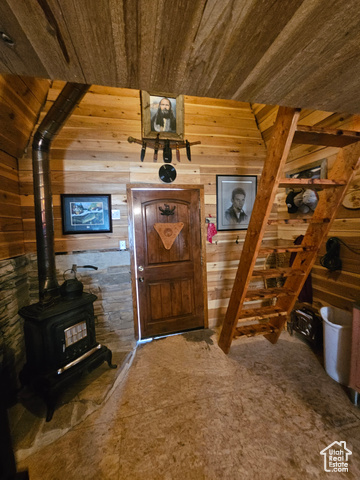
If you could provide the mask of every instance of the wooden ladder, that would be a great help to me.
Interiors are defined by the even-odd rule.
[[[293,309],[298,296],[315,262],[319,250],[328,233],[338,207],[342,201],[347,187],[360,163],[360,132],[334,130],[304,126],[296,126],[301,110],[285,107],[279,107],[260,181],[238,268],[218,344],[226,354],[230,350],[232,339],[242,336],[264,335],[270,342],[276,343],[288,317]],[[297,143],[340,147],[335,162],[326,179],[303,179],[283,178],[282,174],[292,142]],[[282,187],[320,188],[318,204],[311,218],[288,220],[269,220],[277,190]],[[277,223],[294,223],[299,222],[309,224],[301,245],[266,247],[261,245],[267,225]],[[283,269],[254,270],[256,259],[272,252],[297,252],[291,267]],[[286,278],[283,288],[257,289],[249,289],[250,281],[256,277],[270,278],[279,276]],[[253,300],[260,300],[273,298],[273,305],[249,309],[243,303]]]

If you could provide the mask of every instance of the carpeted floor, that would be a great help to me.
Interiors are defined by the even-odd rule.
[[[335,478],[360,479],[360,409],[352,404],[345,389],[328,377],[316,356],[304,342],[284,332],[276,345],[272,345],[262,337],[235,340],[228,357],[218,348],[216,334],[209,329],[166,338],[142,345],[138,348],[133,362],[123,379],[115,385],[109,398],[93,413],[55,440],[18,456],[18,469],[29,469],[30,480],[97,479],[138,480],[265,479],[322,479]],[[324,470],[324,458],[319,452],[335,441],[345,441],[352,454],[349,458],[349,473],[328,474]]]

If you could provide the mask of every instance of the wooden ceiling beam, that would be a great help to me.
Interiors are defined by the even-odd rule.
[[[298,125],[294,137],[293,143],[302,144],[321,145],[341,148],[360,140],[360,133],[353,131],[337,129],[319,128],[301,125]]]

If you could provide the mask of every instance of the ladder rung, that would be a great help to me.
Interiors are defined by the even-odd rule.
[[[239,322],[257,321],[274,317],[284,316],[288,313],[279,307],[275,306],[266,306],[261,308],[253,309],[245,309],[241,311],[238,321]]]
[[[292,246],[286,246],[288,247],[280,246],[264,247],[260,248],[258,257],[262,254],[279,253],[291,252],[289,253],[296,252],[294,253],[301,252],[305,252],[312,251],[316,250],[316,247],[310,246],[306,247],[302,247],[301,245],[297,246],[296,245]]]
[[[304,272],[301,270],[295,270],[290,267],[288,268],[272,268],[264,270],[254,270],[253,273],[253,277],[269,278],[286,277],[299,275],[300,276],[304,275]]]
[[[354,143],[360,140],[360,132],[346,130],[312,127],[308,126],[298,125],[294,136],[293,143],[329,146],[341,148],[352,143]]]
[[[322,179],[314,178],[307,179],[301,178],[282,178],[279,183],[279,187],[300,187],[298,188],[307,187],[311,187],[323,189],[326,188],[341,187],[346,186],[347,182],[343,180]]]
[[[272,333],[276,333],[279,332],[279,329],[272,326],[268,324],[254,324],[252,325],[246,325],[239,327],[235,328],[234,338],[237,338],[243,336],[247,336],[249,337],[259,335],[264,335]]]
[[[272,225],[287,224],[291,225],[298,224],[306,224],[310,223],[317,224],[329,223],[329,218],[325,218],[320,221],[312,222],[311,221],[311,217],[307,218],[297,218],[291,219],[287,218],[273,219],[268,220],[268,225]]]
[[[254,289],[250,290],[250,289],[246,292],[245,301],[251,301],[263,299],[267,299],[293,295],[295,294],[291,291],[282,287],[273,287],[275,288]]]

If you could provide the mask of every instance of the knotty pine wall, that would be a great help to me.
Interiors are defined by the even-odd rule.
[[[158,169],[162,162],[162,152],[157,164],[153,162],[153,151],[147,150],[144,163],[140,162],[140,146],[126,141],[129,136],[141,138],[140,92],[136,90],[92,86],[84,98],[53,143],[51,152],[52,188],[53,195],[55,230],[55,252],[65,252],[118,249],[120,240],[128,240],[128,212],[125,185],[135,183],[159,184]],[[187,161],[185,150],[181,150],[180,164],[173,158],[178,174],[175,184],[205,185],[205,216],[216,217],[216,175],[260,175],[265,155],[265,147],[250,104],[238,102],[185,96],[185,138],[191,141],[201,141],[201,145],[192,147],[192,162]],[[207,243],[207,274],[209,303],[209,325],[221,322],[220,315],[225,312],[241,251],[245,231],[232,232],[221,232],[213,238],[214,244]],[[113,221],[113,234],[61,235],[60,193],[108,193],[112,195],[112,207],[121,211],[121,219]],[[32,183],[31,148],[20,162],[20,192],[24,222],[25,252],[36,252]],[[56,81],[50,90],[45,108],[40,117],[40,122],[64,84]],[[203,234],[206,235],[205,217],[203,223]]]
[[[330,272],[320,265],[320,257],[326,253],[325,242],[321,248],[320,252],[312,272],[314,303],[318,305],[331,305],[350,310],[354,301],[360,299],[360,255],[350,251],[346,246],[341,246],[340,255],[342,262],[342,272]],[[335,236],[344,241],[360,253],[360,209],[352,210],[341,206],[331,229],[329,237]],[[320,160],[327,159],[328,170],[331,168],[338,152],[338,148],[323,147],[307,145],[294,145],[289,156],[289,160],[286,166],[286,171],[291,171]],[[360,117],[356,115],[343,114],[335,114],[327,112],[302,110],[299,123],[305,125],[315,125],[319,127],[338,128],[360,131]],[[268,140],[277,111],[277,107],[254,104],[253,107],[259,127],[266,142]],[[304,232],[304,227],[298,226],[285,225],[278,228],[278,235],[280,239],[292,240]],[[289,217],[285,203],[285,190],[281,190],[277,197],[279,216]],[[360,172],[358,172],[355,181],[360,182]]]
[[[23,331],[23,322],[18,313],[19,309],[30,303],[27,266],[28,262],[25,253],[18,171],[18,158],[22,157],[50,84],[49,81],[31,78],[4,75],[0,77],[0,369],[2,373],[2,379],[7,385],[6,391],[1,393],[4,403],[15,399],[15,393],[18,387],[18,374],[24,362],[25,349]]]
[[[126,142],[128,136],[141,137],[141,121],[139,91],[99,87],[93,86],[53,144],[51,155],[56,242],[56,252],[66,252],[116,249],[120,239],[128,240],[126,184],[143,182],[153,184],[160,183],[157,174],[161,159],[155,165],[152,161],[152,152],[148,151],[144,163],[139,162],[140,146]],[[252,106],[244,103],[185,96],[185,136],[190,141],[201,140],[201,145],[192,147],[192,163],[188,162],[182,150],[176,183],[189,184],[205,184],[205,215],[216,217],[216,174],[260,174],[265,154],[265,146],[256,124],[267,142],[276,114],[276,107],[256,104]],[[46,95],[49,81],[5,76],[0,78],[1,106],[0,160],[1,164],[0,209],[1,232],[0,253],[2,259],[36,251],[32,186],[31,147],[18,162],[17,158],[25,147],[39,108]],[[114,233],[106,235],[91,235],[63,236],[61,232],[60,193],[112,193],[113,207],[121,210],[121,220],[114,220]],[[226,308],[245,232],[220,232],[211,244],[207,242],[207,272],[210,324],[218,323]],[[343,271],[330,274],[317,261],[313,273],[315,300],[348,308],[354,298],[359,298],[360,279],[359,257],[342,246]],[[331,234],[343,239],[352,246],[359,247],[359,211],[341,207]],[[359,129],[360,117],[302,110],[300,124]],[[326,157],[330,167],[337,149],[306,146],[294,146],[286,169],[290,170]],[[282,238],[295,238],[302,230],[288,226],[278,230],[275,226],[267,233],[267,239]],[[49,92],[48,100],[41,115],[41,120],[63,86],[62,82],[55,82]],[[276,200],[281,212],[286,216],[285,195],[283,191]],[[18,184],[17,163],[20,171],[20,185]],[[21,225],[21,215],[23,219],[24,234]]]
[[[50,81],[24,77],[5,75],[0,77],[0,259],[5,259],[25,253],[21,208],[18,172],[18,159],[22,156],[28,141],[49,88]]]

